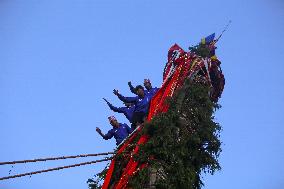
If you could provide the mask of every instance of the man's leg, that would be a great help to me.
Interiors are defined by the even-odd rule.
[[[145,113],[143,112],[134,112],[132,121],[131,128],[134,130],[136,127],[144,122]]]

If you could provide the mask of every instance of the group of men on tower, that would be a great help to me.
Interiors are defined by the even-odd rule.
[[[132,131],[136,129],[137,126],[143,123],[147,116],[151,99],[155,95],[159,88],[153,88],[149,79],[144,79],[144,88],[141,84],[134,87],[131,82],[128,82],[131,92],[137,96],[131,97],[126,97],[120,94],[115,88],[113,92],[125,105],[125,107],[117,107],[113,106],[110,102],[103,98],[106,102],[110,109],[116,112],[124,114],[131,124],[131,128],[126,124],[119,123],[113,115],[108,117],[110,123],[113,127],[107,134],[103,134],[97,126],[96,130],[103,138],[103,139],[107,140],[113,137],[116,139],[116,144],[119,145]]]

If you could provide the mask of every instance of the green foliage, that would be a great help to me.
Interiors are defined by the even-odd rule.
[[[219,106],[215,103],[211,101],[208,94],[210,88],[200,83],[194,83],[187,81],[181,90],[179,90],[173,98],[169,100],[170,106],[168,112],[158,115],[150,122],[145,125],[143,132],[151,137],[145,145],[141,146],[139,153],[135,158],[142,163],[147,163],[148,167],[141,171],[129,180],[132,188],[139,188],[141,184],[149,182],[149,174],[144,174],[151,169],[161,170],[157,174],[159,178],[155,184],[157,188],[178,188],[197,189],[201,188],[203,184],[200,177],[201,173],[204,172],[213,174],[215,171],[221,169],[217,159],[221,150],[221,143],[219,139],[219,135],[221,128],[219,124],[214,121],[214,112]]]
[[[98,184],[97,180],[92,179],[88,179],[87,181],[88,187],[90,189],[99,189],[100,187],[99,182]]]
[[[103,181],[105,177],[108,170],[108,167],[105,167],[104,170],[99,173],[95,175],[95,178],[91,178],[87,180],[88,188],[91,189],[99,189],[103,186],[99,183],[101,183],[101,181]]]
[[[204,44],[200,43],[199,45],[191,47],[189,47],[189,49],[192,53],[196,53],[195,54],[204,58],[206,57],[210,57],[210,50],[206,44]]]
[[[202,172],[213,174],[215,171],[220,170],[220,166],[218,162],[218,157],[221,151],[221,143],[219,139],[220,136],[221,126],[214,121],[214,111],[219,108],[219,105],[212,101],[209,96],[209,87],[202,83],[194,82],[187,80],[182,88],[178,90],[172,98],[168,99],[169,109],[166,113],[162,113],[154,117],[151,122],[145,123],[143,128],[132,145],[128,146],[124,153],[116,157],[116,162],[114,172],[112,176],[110,186],[117,182],[121,176],[123,169],[129,160],[129,155],[141,135],[145,134],[149,136],[149,141],[145,144],[140,146],[139,153],[134,156],[135,160],[139,161],[139,166],[146,163],[146,167],[137,172],[129,180],[128,184],[130,188],[141,189],[150,187],[150,183],[158,189],[200,189],[203,184],[200,176]],[[95,181],[90,183],[97,186],[89,189],[97,189],[98,183]],[[154,175],[156,178],[154,183],[150,182]],[[104,179],[104,174],[101,173],[100,179]],[[154,169],[155,174],[152,173]]]
[[[141,135],[139,132],[138,135],[132,142],[132,144],[128,145],[124,151],[120,154],[116,154],[114,158],[115,158],[115,165],[109,185],[109,188],[112,188],[115,183],[119,180],[122,173],[128,162],[130,158],[130,156],[129,155],[134,148],[137,142]],[[95,178],[89,179],[88,178],[87,183],[89,187],[89,189],[98,189],[102,187],[101,182],[102,181],[105,179],[107,171],[108,171],[108,165],[103,171],[95,175]]]

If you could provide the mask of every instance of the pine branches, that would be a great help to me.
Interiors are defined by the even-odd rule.
[[[214,119],[214,113],[220,106],[211,100],[209,96],[210,87],[205,84],[187,80],[182,88],[179,89],[172,98],[167,100],[170,106],[168,111],[155,116],[151,121],[145,124],[138,137],[145,134],[149,136],[149,141],[145,144],[141,146],[139,152],[133,157],[141,165],[147,165],[134,174],[129,180],[128,187],[137,189],[142,188],[161,188],[165,189],[169,188],[190,189],[200,189],[203,184],[200,176],[202,172],[213,174],[221,168],[219,164],[218,159],[221,149],[220,135],[221,127]],[[128,160],[126,157],[131,151],[131,147],[120,156],[116,157],[115,173],[113,174],[112,183],[116,183],[120,177],[121,172]],[[98,182],[94,181],[92,189],[99,188]],[[105,174],[100,174],[98,179],[103,179]]]
[[[155,184],[156,188],[182,188],[199,189],[203,184],[199,175],[203,172],[212,174],[221,168],[218,162],[218,157],[221,150],[221,143],[219,139],[219,135],[221,128],[219,124],[214,121],[214,111],[220,107],[217,104],[211,101],[208,95],[210,88],[200,83],[195,83],[187,81],[183,87],[179,90],[173,98],[169,100],[170,107],[168,112],[156,116],[150,123],[146,124],[144,132],[150,136],[150,140],[145,145],[141,147],[140,153],[136,157],[138,161],[149,165],[146,169],[154,168],[158,170],[163,170],[163,177],[160,177]],[[149,178],[139,173],[130,180],[131,187],[136,188],[137,179],[143,182]],[[150,160],[149,157],[155,157]]]

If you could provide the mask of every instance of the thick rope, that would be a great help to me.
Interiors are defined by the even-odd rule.
[[[0,162],[0,165],[14,164],[23,163],[37,162],[42,161],[56,160],[67,159],[75,158],[86,157],[91,157],[104,155],[115,154],[114,152],[109,152],[105,153],[89,154],[76,155],[72,156],[50,157],[51,158],[42,158],[30,160],[11,161],[9,162]]]
[[[71,165],[58,167],[54,168],[47,169],[33,172],[26,173],[14,175],[0,178],[0,180],[4,180],[20,177],[26,176],[30,176],[36,174],[58,170],[69,168],[76,167],[84,165],[93,164],[95,163],[107,161],[112,159],[114,157],[110,157],[103,159],[94,161],[79,163],[80,164],[75,164]]]

